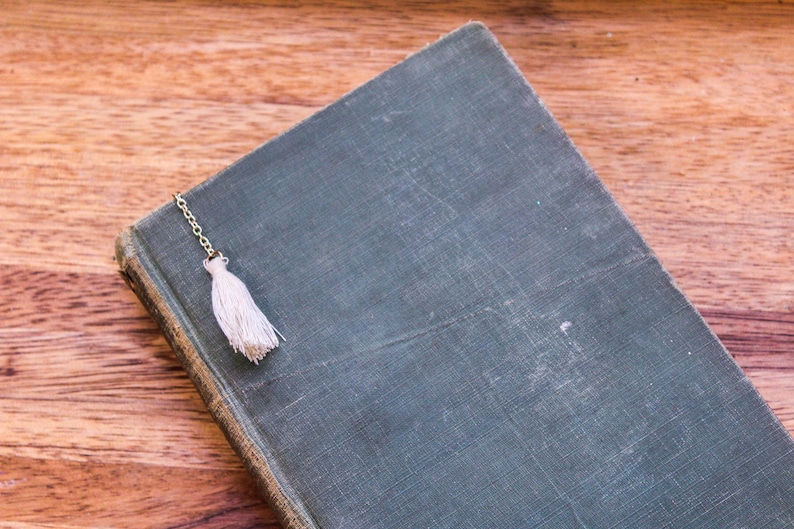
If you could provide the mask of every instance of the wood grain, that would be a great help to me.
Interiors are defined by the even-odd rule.
[[[259,145],[445,33],[472,19],[487,23],[683,288],[789,430],[794,432],[794,270],[794,5],[790,2],[496,2],[326,3],[84,2],[64,5],[33,2],[0,2],[0,281],[4,302],[0,308],[0,527],[279,527],[149,317],[117,275],[112,240],[120,229],[169,199],[171,192],[192,187]]]

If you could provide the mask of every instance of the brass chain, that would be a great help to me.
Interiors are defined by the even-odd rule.
[[[201,245],[205,250],[209,256],[208,259],[215,255],[219,255],[219,252],[216,252],[207,237],[203,235],[201,226],[198,224],[196,219],[192,212],[188,208],[186,202],[180,193],[176,193],[173,195],[177,205],[192,228],[194,235],[198,238]]]

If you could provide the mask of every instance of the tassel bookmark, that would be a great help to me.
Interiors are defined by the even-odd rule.
[[[257,306],[244,283],[227,269],[229,259],[220,252],[214,249],[207,237],[203,235],[202,229],[179,192],[173,195],[177,205],[192,228],[193,232],[208,255],[203,262],[204,268],[212,275],[212,301],[213,311],[219,326],[235,351],[240,352],[249,360],[256,364],[279,345],[279,337],[285,341],[284,337],[276,330]]]

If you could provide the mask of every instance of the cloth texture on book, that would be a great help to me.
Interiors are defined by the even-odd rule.
[[[169,203],[138,222],[129,233],[129,244],[157,295],[150,303],[170,323],[168,334],[211,409],[266,493],[289,499],[276,507],[289,526],[349,529],[414,527],[683,528],[794,527],[794,443],[684,295],[491,34],[480,24],[470,24],[424,49],[258,149],[185,195],[206,233],[230,260],[228,269],[244,281],[259,306],[287,340],[256,366],[232,351],[212,314],[209,276],[202,267],[202,251],[176,207]]]

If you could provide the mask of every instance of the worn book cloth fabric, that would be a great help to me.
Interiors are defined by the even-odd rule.
[[[740,369],[735,364],[487,29],[472,23],[436,42],[263,146],[184,195],[207,236],[230,260],[229,269],[247,284],[255,300],[288,340],[256,366],[231,349],[212,315],[209,276],[202,266],[203,252],[177,207],[170,202],[135,224],[118,238],[119,261],[131,284],[156,319],[230,441],[287,527],[316,528],[784,528],[794,527],[794,443]]]

